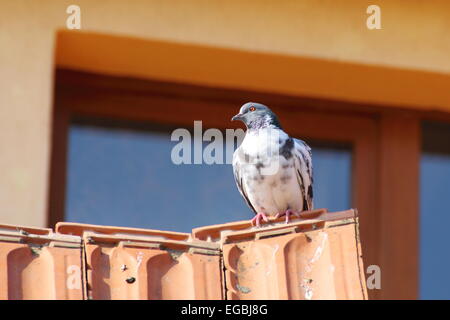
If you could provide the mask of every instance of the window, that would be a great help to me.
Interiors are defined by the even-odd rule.
[[[248,100],[261,101],[272,107],[282,120],[283,128],[292,136],[307,141],[313,150],[315,187],[314,194],[316,208],[325,207],[332,211],[358,207],[362,245],[365,265],[380,264],[379,236],[380,228],[377,206],[377,171],[378,119],[369,112],[354,112],[349,104],[234,90],[111,76],[58,69],[55,78],[55,105],[53,119],[48,225],[53,227],[58,221],[66,221],[183,231],[190,231],[192,227],[249,219],[253,216],[235,187],[231,165],[175,165],[165,160],[175,142],[169,140],[173,128],[192,128],[194,120],[202,120],[203,132],[207,128],[236,128],[240,125],[228,121],[241,105]],[[147,158],[151,156],[155,159],[154,164]],[[156,150],[162,150],[155,155],[150,155]]]
[[[420,298],[425,299],[450,299],[450,278],[447,273],[450,268],[450,256],[448,248],[448,228],[450,221],[450,124],[446,123],[427,122],[423,126],[423,141],[421,163],[421,204],[420,211],[421,215],[420,224]]]

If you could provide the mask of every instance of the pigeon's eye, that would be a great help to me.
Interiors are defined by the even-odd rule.
[[[253,106],[252,105],[249,109],[249,111],[254,111],[257,109]]]

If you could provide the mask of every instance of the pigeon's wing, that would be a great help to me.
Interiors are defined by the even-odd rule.
[[[242,178],[243,173],[243,169],[244,165],[243,161],[240,156],[241,151],[239,148],[234,152],[233,157],[233,171],[236,184],[239,191],[242,196],[245,200],[248,206],[252,209],[255,214],[257,213],[255,209],[251,203],[246,192],[244,183],[243,182],[243,176]]]
[[[312,159],[312,155],[311,148],[303,141],[299,139],[293,139],[294,141],[293,156],[294,154],[294,165],[296,170],[297,178],[301,188],[303,196],[304,202],[303,206],[303,210],[313,210],[313,176]]]

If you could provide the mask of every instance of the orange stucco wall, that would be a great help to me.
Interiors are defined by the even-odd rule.
[[[338,2],[333,0],[253,1],[249,0],[211,1],[207,0],[99,1],[80,0],[75,3],[81,7],[82,31],[116,35],[147,40],[144,51],[161,41],[182,43],[186,53],[206,47],[218,57],[230,57],[231,66],[245,66],[245,58],[254,63],[252,68],[222,70],[210,59],[205,61],[209,68],[218,68],[226,77],[221,78],[222,73],[208,74],[208,68],[192,77],[189,68],[170,69],[169,59],[157,69],[158,74],[146,73],[138,76],[148,76],[217,85],[234,86],[285,93],[325,97],[450,111],[449,87],[450,65],[450,2],[443,0],[430,3],[424,0],[396,1],[376,1],[382,11],[382,30],[367,30],[365,23],[367,6],[374,1],[354,0]],[[0,171],[0,222],[43,226],[45,222],[49,161],[53,74],[57,31],[65,29],[66,8],[75,1],[55,0],[0,0]],[[86,53],[87,68],[92,68],[92,52],[87,48],[74,46],[75,42],[68,36],[62,38],[58,51],[58,63],[81,68],[82,56]],[[110,63],[104,71],[121,73],[134,71],[113,69],[122,51],[136,54],[138,47],[119,47],[105,52]],[[187,62],[199,62],[205,51],[199,50],[197,56],[184,56]],[[387,75],[393,80],[394,86],[383,85]],[[346,70],[346,78],[340,75],[342,68]],[[176,52],[171,52],[174,59],[178,57]],[[172,44],[159,47],[168,49]]]

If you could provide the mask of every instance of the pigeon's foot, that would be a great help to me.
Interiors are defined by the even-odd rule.
[[[266,214],[262,212],[258,213],[257,213],[253,219],[251,221],[252,225],[255,225],[255,223],[257,227],[260,227],[261,223],[261,220],[265,220],[263,221],[268,222],[269,220]]]
[[[284,216],[286,217],[286,224],[289,223],[291,214],[292,215],[295,215],[296,217],[300,217],[300,214],[290,209],[288,209],[283,213],[279,213],[274,217],[277,218]]]

